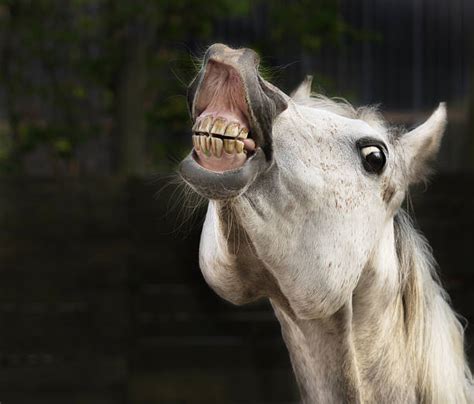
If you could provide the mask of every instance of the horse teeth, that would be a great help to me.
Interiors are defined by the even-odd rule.
[[[224,142],[224,148],[225,152],[229,153],[233,153],[235,148],[235,140],[231,140],[225,139]]]
[[[236,137],[238,136],[240,127],[239,124],[235,123],[232,123],[228,125],[226,131],[225,130],[225,135],[231,137]]]
[[[213,154],[214,156],[215,152],[215,139],[217,139],[213,137],[209,137],[209,141],[210,147],[209,149],[212,155]]]
[[[239,138],[246,139],[248,136],[248,129],[246,128],[242,128],[240,131],[239,135],[238,136]]]
[[[221,118],[216,118],[212,127],[210,130],[210,133],[219,135],[223,135],[225,132],[227,124],[227,121]]]
[[[225,118],[221,117],[214,118],[210,115],[196,121],[192,129],[194,133],[192,137],[193,145],[195,150],[200,151],[208,156],[222,157],[223,150],[228,154],[237,153],[246,153],[245,144],[242,140],[247,139],[249,131],[246,127],[241,127],[239,123],[235,122],[229,123]],[[218,135],[230,137],[235,139],[222,139],[218,137],[214,137],[211,135]]]
[[[200,149],[200,136],[196,135],[193,135],[192,137],[194,148],[199,151]]]
[[[214,151],[213,151],[216,157],[222,157],[223,143],[222,139],[217,138],[213,138],[214,140]]]
[[[204,136],[199,136],[200,146],[201,150],[204,152],[208,151],[207,150],[206,137]]]
[[[242,141],[236,140],[235,143],[235,148],[237,152],[238,153],[242,153],[244,149],[244,143]]]
[[[211,142],[211,151],[214,156],[220,157],[220,156],[222,152],[222,140],[218,138],[212,137],[210,138]],[[218,145],[220,141],[220,150],[218,150]]]
[[[209,133],[212,125],[212,117],[210,116],[208,116],[203,119],[199,121],[199,125],[198,128],[200,132],[202,132]]]

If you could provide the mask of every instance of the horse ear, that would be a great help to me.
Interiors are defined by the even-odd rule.
[[[291,93],[291,97],[294,101],[298,102],[299,101],[304,101],[309,99],[311,94],[311,89],[313,77],[312,75],[307,75],[306,77],[300,85]]]
[[[435,158],[440,147],[441,141],[447,122],[447,115],[445,103],[440,103],[439,106],[426,122],[409,132],[405,134],[401,138],[401,143],[405,157],[409,184],[414,183],[422,182],[430,172],[430,163]]]

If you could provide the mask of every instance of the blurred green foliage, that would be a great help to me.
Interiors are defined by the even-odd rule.
[[[187,130],[189,124],[184,96],[186,84],[196,71],[195,63],[187,50],[187,43],[199,44],[203,48],[216,40],[216,22],[262,14],[267,22],[265,34],[252,45],[264,53],[297,43],[308,50],[318,49],[325,41],[337,44],[341,36],[352,31],[340,15],[337,1],[325,0],[274,1],[216,0],[205,4],[196,0],[125,1],[107,0],[0,0],[0,83],[3,95],[6,125],[0,126],[0,169],[21,173],[23,156],[39,147],[47,147],[53,159],[72,161],[77,158],[77,148],[89,139],[102,136],[110,138],[116,155],[114,171],[130,174],[139,174],[168,164],[168,156],[179,158],[184,146],[179,135]]]

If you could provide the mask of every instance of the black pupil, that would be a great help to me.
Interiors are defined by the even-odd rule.
[[[380,172],[384,166],[385,164],[385,156],[382,151],[375,151],[368,154],[365,158],[365,160],[366,164],[365,164],[367,171],[372,172]]]

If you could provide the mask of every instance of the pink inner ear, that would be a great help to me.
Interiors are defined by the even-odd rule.
[[[238,72],[232,66],[210,60],[208,63],[205,76],[201,84],[198,97],[195,108],[196,115],[200,117],[204,117],[209,115],[222,117],[232,122],[237,122],[243,126],[249,128],[249,114],[245,95],[244,84]]]

